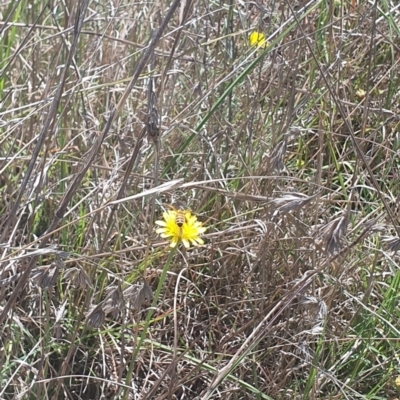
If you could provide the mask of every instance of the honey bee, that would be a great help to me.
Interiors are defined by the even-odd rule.
[[[186,221],[186,211],[182,210],[176,210],[176,214],[175,221],[178,226],[179,227],[181,228]]]
[[[184,224],[186,221],[186,214],[188,211],[189,210],[177,209],[169,204],[168,207],[174,211],[175,211],[176,215],[175,216],[175,222],[179,229],[179,235],[182,236],[182,228]]]

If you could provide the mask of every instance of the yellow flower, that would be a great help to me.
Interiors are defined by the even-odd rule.
[[[168,210],[163,213],[163,220],[154,222],[158,225],[162,227],[155,230],[163,238],[168,238],[171,247],[175,247],[181,241],[187,249],[192,244],[194,247],[205,243],[200,237],[201,234],[205,232],[207,228],[203,227],[201,222],[198,221],[196,216],[191,214],[189,210],[184,211],[172,209],[174,210]]]
[[[260,48],[266,48],[269,44],[267,40],[265,39],[265,35],[262,33],[257,31],[253,31],[249,36],[249,42],[250,46],[256,46]]]
[[[356,92],[356,96],[360,99],[364,99],[366,95],[366,91],[362,89],[358,89]]]

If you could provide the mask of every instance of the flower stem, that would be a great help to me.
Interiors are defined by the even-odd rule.
[[[142,346],[144,340],[147,334],[148,328],[150,324],[151,319],[153,315],[163,286],[166,279],[166,276],[169,269],[171,263],[176,252],[177,246],[170,250],[168,257],[163,269],[157,288],[154,294],[154,297],[151,306],[148,311],[144,324],[142,332],[136,347],[133,353],[126,379],[126,383],[128,386],[131,381],[131,377],[136,358]]]

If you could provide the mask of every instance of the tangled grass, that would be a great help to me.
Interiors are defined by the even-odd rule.
[[[400,370],[398,312],[400,279],[399,258],[399,95],[400,7],[393,1],[339,0],[227,2],[201,1],[70,1],[56,2],[16,0],[0,4],[0,264],[0,399],[386,399],[398,397]],[[155,222],[169,206],[190,210],[207,228],[204,246],[188,249],[180,245],[173,249],[157,236]],[[250,46],[251,32],[263,33],[263,46]]]

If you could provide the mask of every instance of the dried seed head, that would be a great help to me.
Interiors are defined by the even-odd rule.
[[[66,270],[64,274],[64,277],[71,280],[73,285],[77,288],[80,289],[92,288],[93,286],[89,277],[84,270],[80,267],[71,267]]]
[[[345,236],[347,230],[348,222],[348,216],[346,213],[344,216],[339,218],[336,223],[333,224],[331,229],[327,237],[326,246],[326,250],[328,254],[333,254],[340,251],[341,247],[341,242],[340,244],[341,239]]]
[[[144,303],[153,301],[154,296],[153,291],[145,279],[142,287],[134,286],[127,289],[124,293],[130,300],[134,310],[139,311],[142,307]]]
[[[287,138],[285,137],[284,136],[283,140],[278,143],[271,152],[271,153],[268,160],[268,171],[271,173],[279,172],[284,169],[284,167],[283,158],[286,152],[287,146]]]
[[[54,263],[47,266],[42,266],[38,267],[32,272],[31,277],[35,284],[43,289],[51,288],[56,282],[58,275],[59,269]]]
[[[297,211],[307,205],[317,197],[321,193],[317,193],[312,196],[307,196],[301,193],[294,193],[292,194],[285,195],[279,198],[274,199],[272,202],[278,206],[274,212],[273,216],[276,216],[278,214],[285,214],[291,211]]]
[[[119,313],[119,312],[125,308],[124,296],[120,285],[112,286],[106,289],[106,297],[104,301],[103,309],[106,315],[107,314],[111,313],[114,319]]]
[[[332,255],[340,251],[342,247],[341,242],[344,238],[347,231],[349,216],[347,212],[339,217],[331,221],[321,228],[319,229],[318,236],[325,241],[325,249],[328,255]]]
[[[137,293],[135,300],[133,303],[133,307],[139,310],[142,306],[145,303],[150,302],[152,301],[154,297],[153,292],[146,280],[143,285]]]
[[[400,238],[399,238],[395,236],[386,236],[382,238],[382,241],[386,246],[389,251],[396,252],[400,249]]]
[[[99,304],[91,309],[86,315],[86,321],[89,326],[93,328],[100,328],[103,324],[105,320],[105,313],[102,308],[102,304]]]
[[[31,274],[31,278],[36,285],[44,289],[49,288],[55,285],[60,270],[65,268],[65,264],[63,260],[58,254],[52,264],[38,267],[33,270]]]

